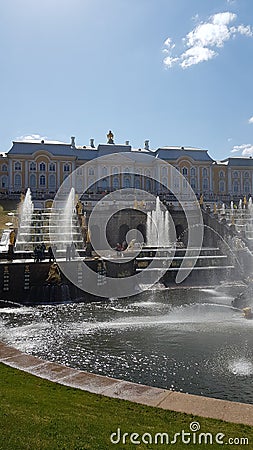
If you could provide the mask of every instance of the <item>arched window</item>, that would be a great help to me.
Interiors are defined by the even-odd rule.
[[[2,166],[2,170],[3,172],[7,172],[8,169],[6,164],[3,164]]]
[[[225,191],[225,185],[224,181],[219,181],[219,191],[220,193],[224,193]]]
[[[118,176],[114,176],[113,179],[113,187],[114,189],[118,189],[119,187],[119,180]]]
[[[234,171],[233,173],[233,177],[236,178],[238,178],[239,175],[237,171]]]
[[[50,174],[49,177],[49,181],[48,179],[49,183],[49,188],[55,188],[56,186],[56,179],[55,174]]]
[[[188,174],[188,169],[185,167],[183,167],[182,172],[183,176],[187,176]]]
[[[115,167],[113,169],[113,174],[118,174],[118,169],[119,168]]]
[[[128,174],[130,171],[128,167],[126,167],[124,171],[124,172]]]
[[[161,187],[168,187],[168,178],[167,177],[163,177],[162,180],[162,184],[163,186]]]
[[[208,190],[208,179],[206,178],[204,178],[202,182],[203,190]]]
[[[1,177],[1,188],[7,188],[8,186],[8,179],[6,175],[5,175]]]
[[[136,189],[140,189],[141,185],[140,181],[140,177],[138,176],[136,176],[135,179],[135,187]]]
[[[107,190],[108,188],[108,178],[104,178],[102,181],[102,188],[103,190]]]
[[[196,173],[196,169],[193,167],[191,167],[191,169],[190,173],[192,177],[195,177]]]
[[[124,176],[124,187],[126,188],[130,188],[130,177],[128,176]]]
[[[244,192],[245,194],[249,194],[250,192],[250,185],[249,181],[245,181],[244,186]]]
[[[43,162],[42,161],[39,165],[39,168],[40,172],[45,172],[46,168],[46,164]]]
[[[233,183],[233,191],[234,193],[238,193],[239,191],[239,184],[237,180],[236,179]]]
[[[94,176],[94,168],[93,167],[89,167],[88,171],[88,175],[90,176]]]
[[[191,187],[194,191],[196,188],[196,179],[195,178],[191,178],[190,185],[191,183]]]
[[[207,177],[207,168],[203,168],[202,171],[202,175],[203,177]]]
[[[70,172],[70,166],[67,162],[65,165],[64,163],[63,171],[66,172]]]
[[[32,173],[33,174],[30,174],[29,180],[30,186],[31,188],[35,188],[36,186],[36,175]]]
[[[244,171],[244,176],[245,178],[249,178],[249,173],[247,170],[245,173]]]
[[[107,176],[108,172],[107,167],[103,167],[102,170],[102,176]]]
[[[180,181],[179,177],[175,177],[174,175],[173,180],[173,184],[174,188],[178,189],[180,185],[180,183],[179,179]]]
[[[29,166],[30,171],[36,171],[36,163],[35,162],[31,162]]]
[[[21,186],[21,175],[19,174],[15,174],[14,179],[14,184],[15,188],[20,188]]]
[[[222,178],[224,177],[224,172],[222,171],[219,172],[219,177]]]
[[[17,171],[21,171],[21,163],[18,161],[14,163],[14,170]]]
[[[147,191],[151,191],[151,180],[150,179],[146,179],[146,189]]]
[[[49,164],[49,171],[51,172],[55,172],[56,168],[55,163],[50,162],[52,163]]]
[[[163,167],[162,170],[162,176],[165,177],[167,176],[168,170],[167,172],[167,167]]]
[[[40,175],[39,182],[40,186],[44,187],[46,183],[46,180],[45,175]]]

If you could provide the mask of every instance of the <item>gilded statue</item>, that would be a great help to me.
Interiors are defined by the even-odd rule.
[[[110,129],[107,135],[107,143],[110,144],[114,144],[114,139],[113,141],[114,136],[111,130]]]

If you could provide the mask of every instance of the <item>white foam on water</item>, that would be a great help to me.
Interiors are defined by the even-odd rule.
[[[235,375],[240,376],[249,376],[253,375],[253,363],[249,360],[245,358],[240,358],[229,362],[228,367],[229,372],[230,372]]]

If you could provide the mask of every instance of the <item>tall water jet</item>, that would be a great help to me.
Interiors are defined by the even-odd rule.
[[[67,198],[63,213],[64,225],[64,229],[63,240],[67,243],[71,243],[73,240],[73,217],[75,202],[75,191],[74,187],[72,187]]]
[[[169,233],[169,215],[167,210],[165,211],[162,210],[160,200],[158,196],[156,199],[156,205],[155,210],[147,212],[147,246],[154,247],[164,247],[171,246],[170,238]]]
[[[31,239],[31,226],[32,218],[34,207],[32,200],[31,192],[30,188],[28,188],[25,196],[19,208],[19,221],[17,239],[16,243],[16,247],[20,250],[26,249],[27,245]]]
[[[239,208],[241,211],[242,207],[242,199],[240,199],[239,202]]]

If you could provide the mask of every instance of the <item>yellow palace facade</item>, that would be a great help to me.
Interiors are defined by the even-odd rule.
[[[207,150],[189,147],[161,147],[154,150],[149,149],[149,141],[145,141],[143,148],[133,148],[127,140],[123,145],[114,144],[112,137],[106,144],[100,144],[96,147],[92,138],[88,146],[77,146],[73,136],[69,143],[61,143],[50,141],[14,141],[10,150],[0,155],[0,197],[15,197],[30,187],[34,198],[52,198],[64,180],[76,169],[77,183],[82,184],[84,176],[91,185],[94,176],[100,177],[101,181],[97,189],[98,193],[107,192],[126,187],[134,187],[152,192],[158,189],[152,181],[153,174],[151,169],[138,161],[138,153],[152,155],[164,161],[159,177],[161,185],[168,186],[168,180],[169,174],[168,163],[175,167],[184,177],[198,196],[202,194],[206,200],[223,201],[250,196],[253,192],[253,157],[229,157],[221,161],[216,161],[210,157]],[[113,156],[116,152],[123,155],[121,165],[115,163]],[[181,188],[176,177],[172,182],[174,192],[180,191]],[[102,166],[96,162],[99,156],[108,156],[103,161]],[[80,167],[89,161],[89,166],[86,172],[81,171]],[[133,181],[130,174],[133,168],[138,172]]]

